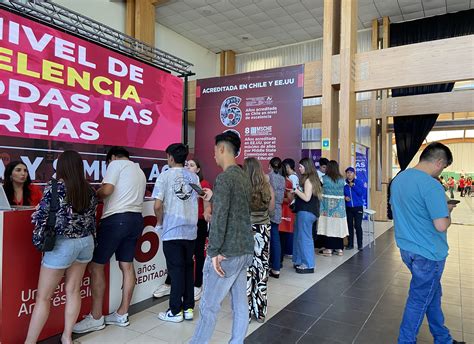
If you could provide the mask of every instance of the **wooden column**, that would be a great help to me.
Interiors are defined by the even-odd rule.
[[[126,3],[126,18],[125,33],[131,37],[135,37],[135,0],[127,0]]]
[[[127,34],[152,46],[155,46],[155,24],[156,19],[155,6],[166,2],[169,0],[126,0],[126,34]]]
[[[357,0],[342,0],[341,16],[343,19],[341,22],[340,81],[340,129],[339,142],[340,156],[339,163],[342,170],[350,166],[355,166],[355,145],[356,123],[356,104],[355,81],[355,56],[357,49]]]
[[[369,194],[370,200],[369,207],[374,209],[379,199],[377,195],[377,177],[378,171],[376,161],[377,163],[377,132],[376,128],[377,124],[377,117],[372,117],[370,126],[371,130],[371,136],[370,159],[370,185]],[[378,50],[379,44],[379,24],[377,18],[372,21],[372,50]],[[373,114],[375,113],[376,107],[378,90],[371,93],[371,102],[370,106]]]
[[[323,139],[329,139],[330,145],[329,151],[322,146],[322,156],[332,160],[338,160],[338,144],[339,130],[338,126],[339,120],[339,110],[338,87],[332,84],[333,65],[332,60],[333,56],[339,54],[340,42],[340,36],[341,0],[324,0],[324,16],[323,39],[323,57],[322,90],[322,121],[321,126]]]
[[[235,52],[231,50],[226,50],[228,51],[223,51],[219,53],[220,57],[220,76],[230,75],[235,74]]]
[[[376,103],[378,99],[382,99],[381,105],[378,109],[374,103],[374,110],[375,116],[371,121],[371,208],[376,211],[375,219],[379,221],[384,221],[388,220],[387,215],[387,208],[388,204],[387,199],[390,170],[391,167],[389,145],[387,132],[388,118],[386,115],[388,112],[386,99],[388,98],[388,90],[372,92],[376,97],[371,101]],[[389,47],[389,26],[390,22],[388,17],[382,18],[382,43],[381,48],[385,49]],[[372,37],[372,47],[374,50],[374,37]],[[373,22],[373,36],[375,29],[375,25]],[[377,21],[377,38],[379,30]],[[380,124],[377,130],[377,123]]]

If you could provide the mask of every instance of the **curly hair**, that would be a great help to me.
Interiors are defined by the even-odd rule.
[[[252,187],[251,208],[252,211],[264,210],[268,209],[271,199],[271,195],[270,184],[265,178],[262,167],[260,163],[257,159],[253,158],[248,158],[244,160],[243,170],[246,172],[250,179]]]

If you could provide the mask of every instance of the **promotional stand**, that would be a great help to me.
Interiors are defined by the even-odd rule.
[[[34,210],[19,210],[17,211],[0,211],[0,218],[1,285],[0,294],[1,301],[0,320],[0,343],[7,344],[22,343],[25,339],[32,312],[34,307],[42,256],[40,252],[35,249],[31,242],[33,226],[31,222],[31,215]],[[165,258],[161,247],[159,234],[153,230],[157,220],[153,213],[153,201],[144,202],[143,214],[145,223],[143,234],[137,243],[134,264],[136,272],[136,284],[131,305],[152,297],[152,291],[164,283],[167,274]],[[114,257],[105,267],[107,284],[105,295],[103,313],[107,314],[116,310],[121,300],[122,275],[117,262]],[[64,324],[64,307],[66,300],[64,280],[62,280],[52,298],[50,315],[41,335],[40,340],[53,336],[62,332]],[[91,278],[86,271],[81,288],[82,305],[79,319],[90,312],[92,299],[91,294]]]
[[[58,156],[65,150],[77,150],[83,158],[85,176],[91,184],[100,184],[107,168],[105,154],[112,145],[124,146],[130,153],[131,160],[140,164],[146,175],[148,196],[156,179],[165,166],[166,156],[164,151],[169,144],[181,141],[183,124],[187,130],[187,97],[183,97],[183,77],[186,84],[192,64],[104,25],[49,1],[27,1],[8,0],[0,2],[0,133],[0,178],[8,163],[19,160],[27,167],[30,178],[38,185],[44,185],[54,176]],[[23,343],[34,305],[42,255],[32,246],[31,210],[0,211],[1,306],[0,313],[0,343],[14,344]],[[153,210],[153,201],[145,202],[143,212],[145,227],[137,246],[135,255],[136,283],[132,304],[152,297],[152,292],[164,281],[167,271],[158,233],[154,231],[156,220]],[[63,280],[52,297],[51,315],[39,339],[43,339],[60,333],[63,327],[65,296]],[[113,259],[105,269],[108,282],[103,313],[115,311],[120,302],[122,278],[117,262]],[[91,279],[86,273],[81,286],[82,306],[80,317],[91,309]]]

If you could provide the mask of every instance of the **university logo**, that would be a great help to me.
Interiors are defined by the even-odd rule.
[[[242,110],[238,107],[241,101],[241,98],[237,96],[232,96],[227,98],[222,102],[220,110],[220,119],[223,125],[227,127],[235,127],[241,122],[242,118]]]

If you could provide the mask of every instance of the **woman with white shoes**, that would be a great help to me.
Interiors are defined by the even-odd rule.
[[[92,260],[94,247],[94,236],[96,228],[96,221],[95,216],[97,204],[97,199],[93,190],[85,179],[82,159],[76,151],[66,151],[58,157],[56,174],[58,179],[57,183],[50,182],[45,188],[43,196],[36,210],[32,216],[32,221],[35,226],[33,241],[39,240],[41,229],[45,227],[53,198],[53,193],[57,198],[58,210],[56,214],[55,232],[56,238],[53,250],[44,253],[42,260],[35,305],[29,326],[25,344],[35,344],[48,318],[51,304],[51,298],[61,280],[65,277],[66,300],[64,322],[64,328],[61,338],[61,344],[72,344],[72,330],[80,311],[81,305],[80,287],[87,264]]]

